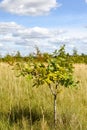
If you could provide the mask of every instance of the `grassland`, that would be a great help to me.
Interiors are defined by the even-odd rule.
[[[13,67],[5,63],[0,63],[0,130],[53,130],[53,98],[49,89],[47,86],[42,86],[38,88],[34,87],[32,87],[32,82],[30,82],[23,77],[16,77],[17,74],[15,70],[13,70]],[[63,88],[62,86],[62,90],[60,94],[58,95],[57,100],[57,111],[58,115],[57,124],[57,130],[87,130],[87,65],[83,64],[76,64],[75,66],[74,75],[75,79],[79,81],[78,88]]]

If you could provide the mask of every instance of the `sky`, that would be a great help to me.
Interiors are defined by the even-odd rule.
[[[14,54],[18,51],[20,51],[22,55],[27,55],[27,54],[35,52],[35,45],[39,48],[41,52],[47,52],[51,53],[58,49],[64,44],[65,44],[66,53],[67,52],[71,54],[73,51],[73,49],[77,49],[78,53],[80,54],[82,53],[87,54],[87,0],[36,0],[0,0],[0,54],[3,55],[10,53],[10,54]]]

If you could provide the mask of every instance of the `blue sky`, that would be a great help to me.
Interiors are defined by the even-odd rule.
[[[39,47],[41,51],[46,52],[52,52],[56,49],[59,49],[60,46],[64,44],[66,45],[66,51],[70,53],[72,53],[72,51],[75,47],[77,49],[79,53],[83,53],[87,54],[87,0],[48,0],[50,1],[44,0],[16,0],[0,0],[0,53],[2,54],[11,53],[15,53],[16,51],[20,51],[21,53],[25,55],[34,51],[35,51],[35,46]]]

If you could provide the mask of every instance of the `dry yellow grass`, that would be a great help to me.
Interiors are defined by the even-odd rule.
[[[53,98],[49,89],[47,86],[43,86],[39,88],[32,88],[32,82],[29,82],[22,77],[17,78],[16,75],[17,73],[14,72],[13,67],[5,63],[0,63],[0,130],[51,130],[53,126],[53,113],[52,115],[53,107]],[[75,64],[74,76],[76,80],[79,80],[78,88],[74,88],[70,89],[66,88],[62,88],[63,91],[59,94],[57,99],[57,103],[58,121],[57,130],[86,130],[87,128],[87,65],[83,64]]]

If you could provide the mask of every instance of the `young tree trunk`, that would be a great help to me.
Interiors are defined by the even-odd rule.
[[[53,103],[54,111],[54,130],[56,130],[57,120],[57,102],[56,104],[57,100],[57,95],[56,91],[53,90],[50,84],[49,83],[49,87],[51,91],[54,98],[54,105]],[[56,84],[55,90],[57,90],[57,86]]]
[[[55,130],[56,130],[57,120],[57,106],[56,106],[57,94],[54,94],[54,126]]]

